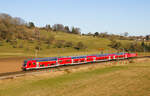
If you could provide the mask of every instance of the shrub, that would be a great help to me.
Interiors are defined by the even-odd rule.
[[[55,44],[55,47],[60,48],[64,47],[65,40],[57,40]]]
[[[82,49],[86,49],[86,47],[82,42],[78,42],[76,46],[74,48],[78,50]]]
[[[18,44],[17,40],[13,40],[9,43],[11,44],[13,48],[17,48],[17,44]]]
[[[35,47],[36,50],[42,50],[41,46],[42,46],[41,42],[38,42],[38,43]]]
[[[109,46],[115,49],[119,49],[121,47],[121,43],[116,41],[117,40],[113,40],[112,38],[110,45]]]
[[[73,43],[71,42],[66,42],[64,46],[65,47],[72,47],[73,45]]]

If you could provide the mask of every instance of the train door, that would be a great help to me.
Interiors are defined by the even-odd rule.
[[[113,59],[116,59],[116,55],[115,56],[114,54]]]
[[[125,54],[125,58],[128,58],[127,54]]]
[[[93,61],[95,62],[96,61],[96,57],[93,57]]]
[[[75,60],[71,59],[71,64],[75,63],[73,61]]]
[[[111,60],[111,56],[109,56],[109,60]]]
[[[36,68],[39,68],[39,62],[36,63]]]

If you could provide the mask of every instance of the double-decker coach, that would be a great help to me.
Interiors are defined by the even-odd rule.
[[[23,70],[35,69],[46,68],[60,66],[64,65],[83,64],[91,62],[109,61],[111,60],[124,59],[134,57],[138,56],[137,55],[136,53],[113,53],[111,54],[97,54],[93,55],[77,56],[71,56],[55,57],[40,58],[30,59],[24,60],[24,63],[22,67]]]

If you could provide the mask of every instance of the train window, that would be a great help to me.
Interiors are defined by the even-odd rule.
[[[62,63],[64,61],[60,60],[59,59],[59,63]]]
[[[78,61],[74,61],[74,63],[78,63]]]
[[[40,67],[43,67],[44,65],[45,64],[41,64]]]
[[[87,60],[90,60],[90,58],[87,58]]]
[[[84,60],[81,60],[81,62],[84,62]]]
[[[29,63],[29,66],[31,66],[31,63]]]
[[[33,61],[33,65],[36,65],[35,61],[34,63]]]
[[[70,62],[70,60],[66,60],[66,62]]]
[[[24,68],[26,65],[27,64],[23,64]]]
[[[55,65],[53,62],[51,65]]]
[[[26,62],[28,61],[24,61],[24,64],[28,63]]]

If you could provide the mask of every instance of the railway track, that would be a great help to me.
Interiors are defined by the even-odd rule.
[[[108,62],[115,62],[129,60],[133,59],[146,58],[150,58],[150,56],[137,56],[139,57],[129,59],[125,59],[117,60],[107,61],[99,62],[95,62],[91,64],[92,63],[83,64],[71,65],[61,66],[49,68],[43,69],[34,70],[24,71],[9,72],[5,73],[0,73],[0,80],[9,79],[14,79],[14,78],[23,76],[33,74],[38,74],[44,72],[42,73],[46,72],[50,72],[53,71],[53,72],[57,71],[61,71],[74,69],[78,68],[82,66],[93,66],[94,63],[94,65],[97,64],[106,64]]]

